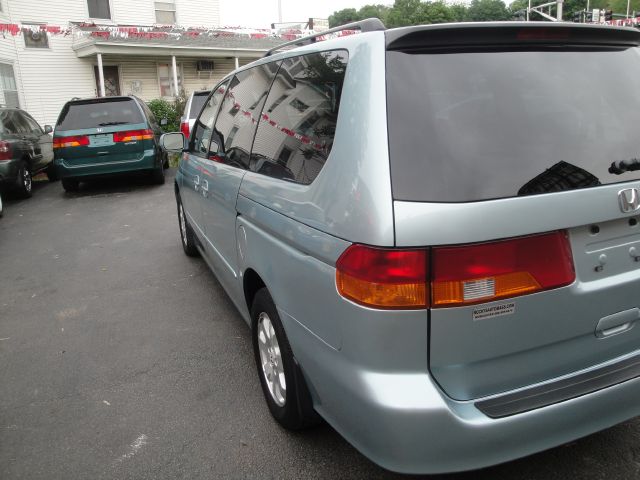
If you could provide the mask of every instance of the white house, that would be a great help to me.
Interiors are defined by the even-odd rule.
[[[0,0],[0,104],[18,106],[30,112],[41,124],[54,124],[64,102],[75,97],[83,98],[105,95],[134,94],[146,100],[163,97],[172,99],[177,90],[191,91],[210,88],[230,70],[261,57],[265,51],[284,41],[262,33],[242,35],[220,30],[219,0]]]

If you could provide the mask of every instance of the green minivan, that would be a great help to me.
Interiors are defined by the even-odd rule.
[[[74,100],[67,102],[62,109],[54,129],[53,144],[55,156],[55,167],[66,191],[78,191],[80,182],[92,178],[142,172],[147,172],[155,183],[164,184],[164,169],[168,163],[167,155],[159,148],[158,141],[162,133],[161,128],[148,106],[140,99],[134,96],[119,96]]]

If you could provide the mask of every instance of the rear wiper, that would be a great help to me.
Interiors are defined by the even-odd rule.
[[[640,170],[640,158],[632,158],[631,159],[623,160],[612,162],[611,166],[608,168],[609,173],[619,175],[626,172]]]
[[[106,126],[119,125],[128,123],[129,122],[121,121],[113,121],[115,122],[111,122],[99,123],[99,126]]]

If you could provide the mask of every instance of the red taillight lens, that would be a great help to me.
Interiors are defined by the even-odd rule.
[[[70,136],[66,137],[55,137],[53,140],[53,148],[61,148],[81,146],[85,146],[89,145],[89,140],[88,136]]]
[[[186,122],[182,122],[180,128],[181,132],[185,135],[185,138],[189,138],[190,130],[189,126],[189,122],[188,121]]]
[[[518,238],[483,244],[449,247],[438,247],[433,249],[432,294],[432,307],[454,306],[491,301],[497,299],[516,296],[568,285],[575,281],[575,275],[569,241],[565,232],[556,232],[547,234]]]
[[[145,129],[143,130],[136,130],[117,132],[113,132],[113,142],[127,142],[153,139],[154,135],[153,131],[149,129]]]
[[[428,299],[427,292],[427,250],[409,250],[373,248],[361,245],[352,245],[341,255],[336,264],[336,277],[338,290],[341,295],[363,305],[375,308],[393,309],[426,308]]]
[[[0,141],[0,161],[4,161],[11,160],[12,156],[12,151],[11,144],[8,142],[4,141]]]
[[[522,237],[488,243],[426,249],[386,249],[355,245],[350,246],[336,262],[336,280],[338,292],[344,297],[366,306],[383,309],[405,309],[449,307],[475,304],[537,292],[569,285],[576,279],[570,245],[566,232],[554,232],[545,234]],[[428,256],[431,251],[431,267],[430,278]]]

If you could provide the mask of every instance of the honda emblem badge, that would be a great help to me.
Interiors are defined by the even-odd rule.
[[[627,213],[635,211],[640,209],[640,195],[637,188],[630,188],[619,191],[618,195],[619,201],[619,205],[622,212]]]

